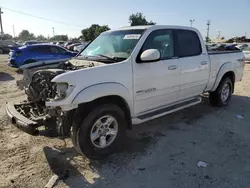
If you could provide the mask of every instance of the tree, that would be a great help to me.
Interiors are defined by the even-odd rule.
[[[35,39],[35,35],[32,33],[31,33],[27,30],[22,30],[19,34],[18,36],[19,40],[24,40],[22,41],[31,40]]]
[[[210,43],[211,41],[212,40],[208,37],[205,38],[206,43]]]
[[[39,41],[46,41],[48,39],[46,37],[42,35],[39,35],[35,38]]]
[[[55,35],[55,36],[50,38],[51,41],[67,41],[68,40],[68,36],[66,35]]]
[[[149,22],[146,20],[145,15],[144,17],[142,13],[135,13],[137,14],[133,14],[129,16],[129,24],[130,22],[131,26],[144,25],[155,25],[156,23],[151,21]]]
[[[240,36],[242,37],[235,37],[231,38],[226,41],[227,43],[240,42],[249,42],[249,38],[248,40],[245,36]]]
[[[88,42],[94,39],[98,36],[103,32],[108,31],[106,30],[110,30],[111,29],[107,26],[109,25],[105,25],[101,26],[97,24],[93,24],[88,28],[84,29],[81,31],[82,35],[81,37],[82,39],[83,40],[87,42]]]
[[[12,35],[5,33],[7,34],[0,35],[0,39],[3,40],[8,40],[13,38]]]
[[[225,37],[221,37],[221,40],[225,40]]]

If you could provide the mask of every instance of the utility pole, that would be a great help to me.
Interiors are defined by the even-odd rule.
[[[4,34],[3,30],[2,21],[2,17],[1,16],[3,13],[1,10],[1,6],[0,8],[0,26],[1,30],[0,35],[3,35]]]
[[[193,23],[195,20],[196,19],[192,19],[191,21],[190,19],[190,27],[192,27]]]
[[[221,31],[218,31],[218,35],[217,38],[220,39],[221,33]]]
[[[13,24],[12,28],[13,26],[13,36],[15,39],[15,28]]]
[[[53,33],[54,38],[55,36],[54,27],[52,27]]]
[[[208,20],[206,26],[207,24],[207,35],[206,42],[208,42],[209,38],[210,24],[211,24],[210,20]]]

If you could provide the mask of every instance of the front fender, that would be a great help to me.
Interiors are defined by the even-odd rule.
[[[73,100],[72,103],[75,106],[82,103],[90,102],[96,99],[107,96],[119,96],[123,98],[127,103],[131,111],[132,108],[133,110],[133,98],[129,91],[126,87],[121,84],[117,83],[102,83],[94,85],[85,88],[79,92]]]
[[[217,75],[213,88],[212,87],[211,91],[215,91],[217,88],[222,78],[225,74],[226,73],[230,71],[233,71],[233,73],[235,68],[232,62],[227,62],[223,64],[220,68]]]

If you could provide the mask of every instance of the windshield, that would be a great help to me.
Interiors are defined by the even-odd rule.
[[[90,57],[97,56],[102,57],[106,56],[107,57],[120,59],[124,59],[124,60],[128,58],[139,40],[144,31],[145,30],[122,30],[118,31],[114,31],[106,32],[100,35],[79,54],[79,56]]]

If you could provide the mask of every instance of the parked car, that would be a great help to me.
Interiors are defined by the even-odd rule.
[[[66,42],[60,41],[56,43],[56,45],[61,46],[63,47],[65,43]]]
[[[243,49],[243,53],[245,57],[245,58],[246,61],[250,61],[250,47],[245,48]]]
[[[74,47],[77,46],[81,45],[83,43],[73,43],[75,44],[68,45],[67,48],[68,50],[73,51],[74,51]]]
[[[248,47],[250,45],[246,44],[239,44],[235,46],[237,47],[237,48],[241,50],[243,50],[243,49]]]
[[[47,44],[36,44],[34,45],[24,46],[22,47],[13,49],[9,54],[9,66],[15,67],[19,67],[25,64],[41,61],[49,60],[66,58],[71,57],[73,57],[78,53],[69,51],[61,47],[55,45]]]
[[[74,51],[80,52],[80,50],[81,52],[83,48],[84,49],[88,44],[89,43],[85,42],[80,45],[74,47]]]
[[[26,93],[31,101],[20,104],[7,103],[6,108],[7,113],[13,124],[22,130],[33,135],[39,133],[38,127],[44,126],[48,129],[55,130],[62,136],[71,136],[73,144],[78,152],[92,159],[100,159],[108,156],[121,146],[125,139],[126,130],[132,128],[132,124],[139,124],[165,115],[200,103],[202,99],[200,95],[204,93],[209,93],[210,103],[215,106],[224,107],[228,105],[232,97],[235,82],[242,81],[245,63],[242,51],[207,51],[206,46],[200,33],[197,29],[191,27],[173,26],[154,26],[142,26],[128,27],[103,33],[94,40],[76,57],[55,69],[46,69],[35,72],[29,85],[26,89]]]
[[[9,52],[11,48],[12,48],[20,46],[16,43],[10,40],[0,40],[0,54],[7,53]]]
[[[36,44],[39,44],[41,42],[35,41],[31,40],[33,41],[27,41],[23,43],[24,46]]]

